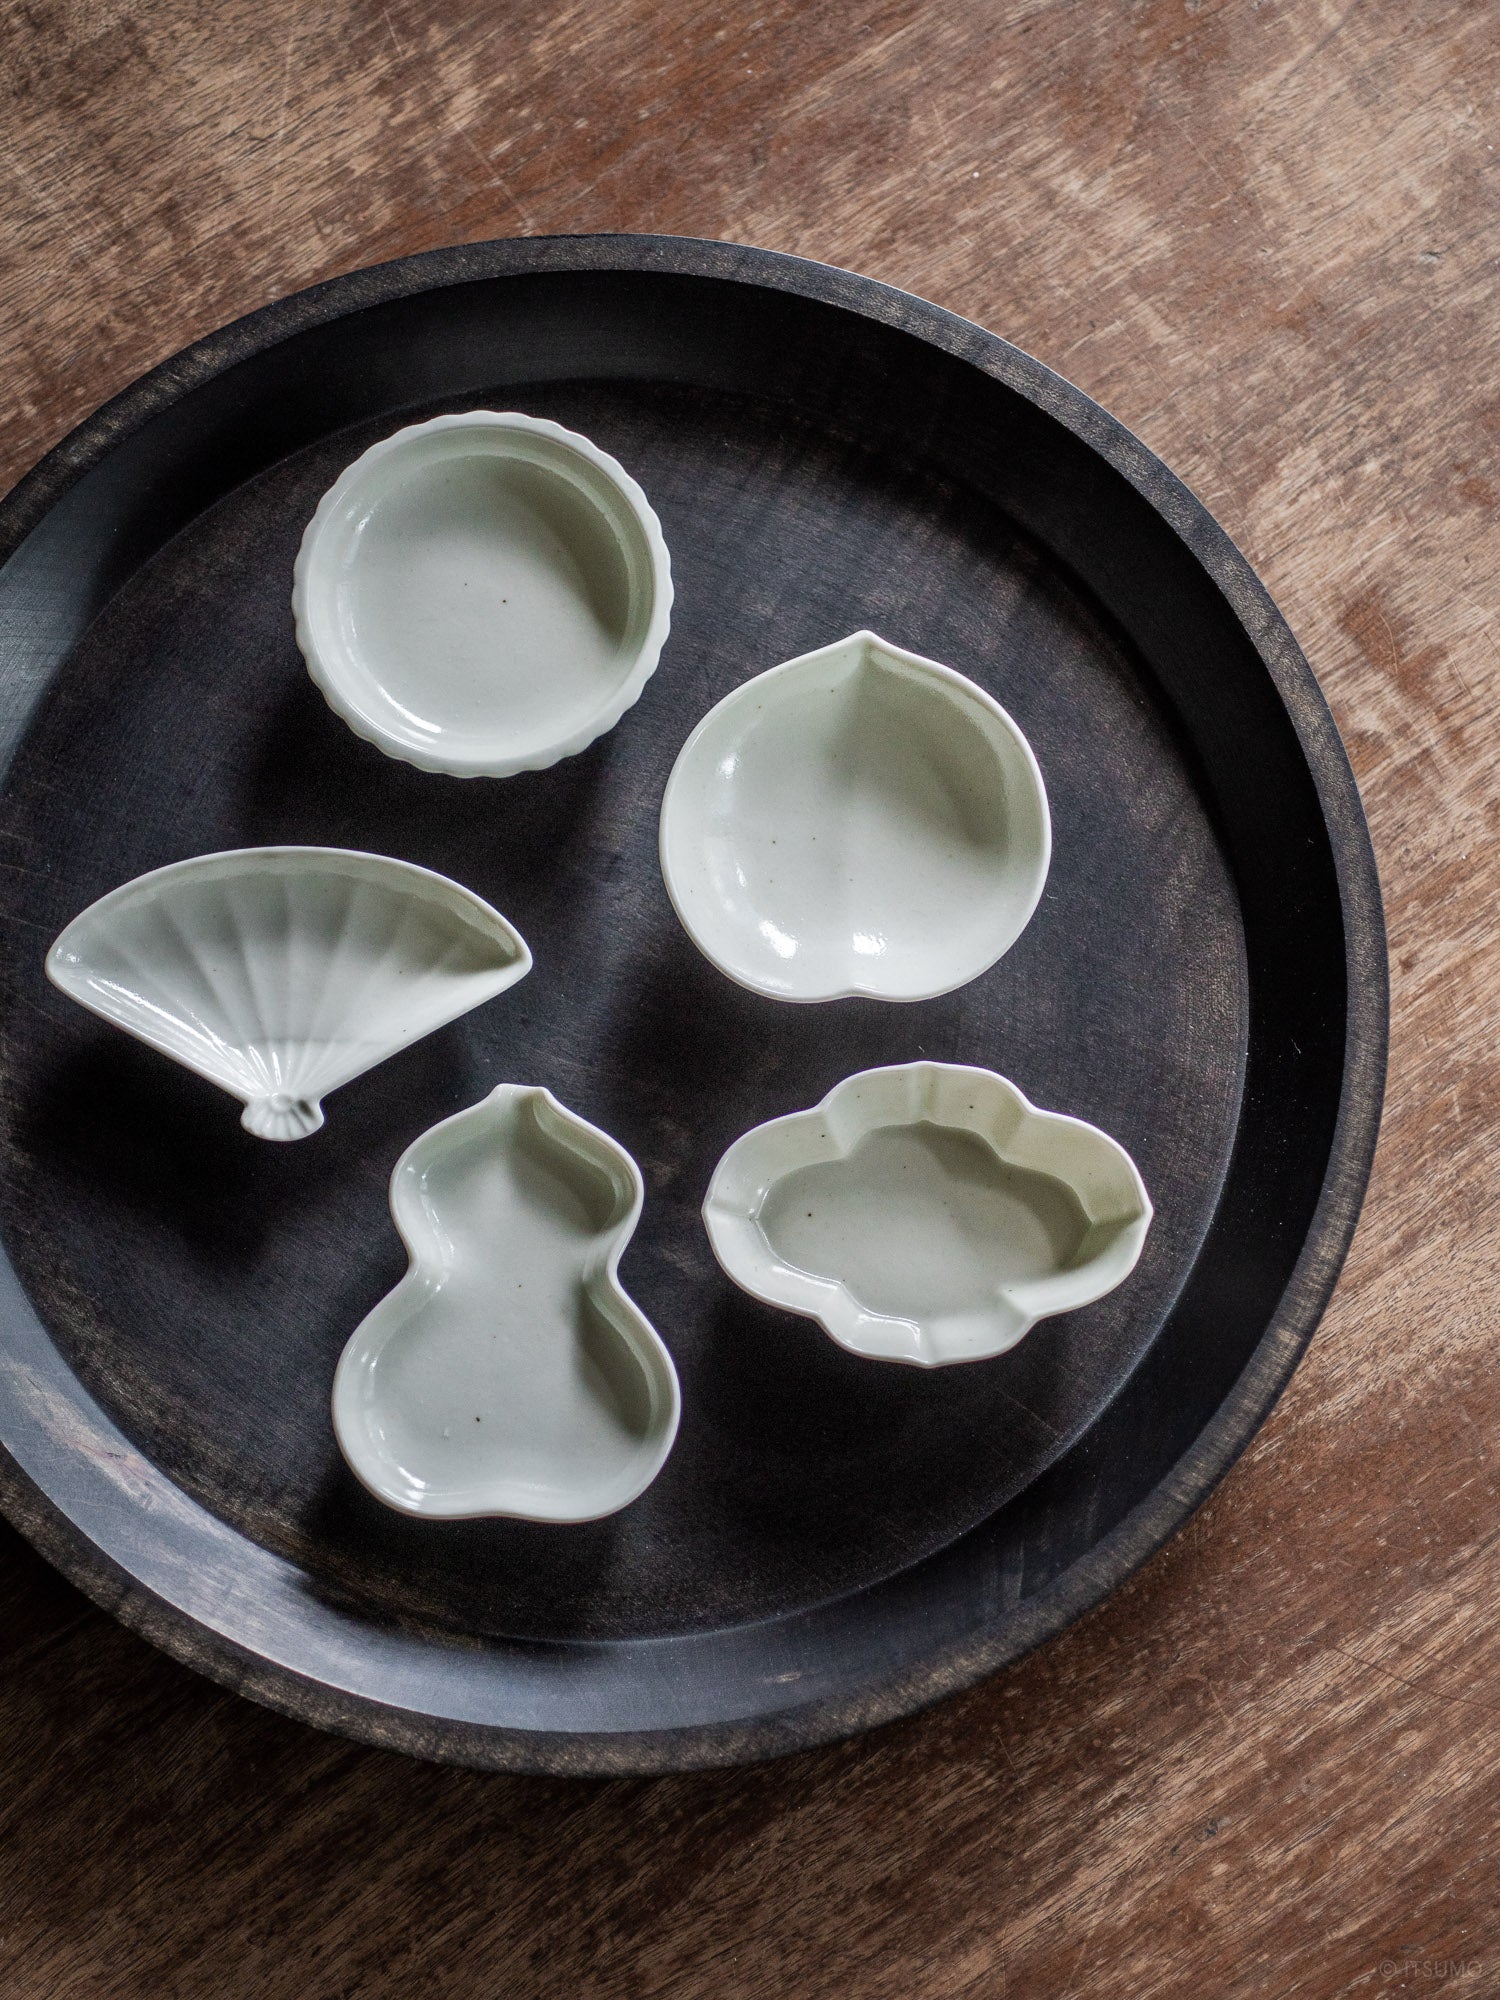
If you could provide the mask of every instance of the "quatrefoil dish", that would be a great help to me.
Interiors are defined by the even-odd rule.
[[[818,1106],[757,1126],[728,1148],[713,1177],[702,1212],[720,1266],[744,1291],[765,1302],[811,1318],[853,1354],[927,1367],[994,1357],[1016,1344],[1038,1320],[1095,1302],[1129,1276],[1141,1253],[1153,1213],[1145,1185],[1125,1150],[1090,1123],[1035,1108],[1012,1082],[983,1068],[922,1062],[858,1072],[837,1085]]]

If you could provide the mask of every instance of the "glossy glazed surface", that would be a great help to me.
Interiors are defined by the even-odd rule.
[[[700,722],[681,750],[663,799],[659,840],[663,873],[676,910],[696,945],[729,977],[759,993],[798,1002],[859,996],[907,1001],[934,997],[975,979],[1010,948],[1036,908],[1050,860],[1050,821],[1041,773],[1020,729],[992,697],[962,675],[865,632],[773,668],[732,691]]]
[[[578,433],[519,413],[476,412],[441,416],[382,439],[348,467],[320,502],[297,556],[293,599],[299,643],[315,682],[348,725],[389,754],[433,772],[502,776],[544,767],[584,748],[618,721],[654,670],[667,632],[672,596],[669,559],[655,513],[625,468]]]
[[[312,846],[231,850],[178,862],[131,881],[88,907],[60,934],[46,957],[47,976],[69,997],[227,1091],[244,1103],[243,1126],[260,1137],[284,1142],[307,1136],[323,1125],[322,1097],[411,1043],[504,991],[530,970],[530,951],[514,927],[489,904],[444,876],[385,856]]]
[[[349,1466],[376,1497],[405,1513],[450,1518],[497,1515],[557,1523],[596,1520],[633,1500],[660,1471],[675,1438],[680,1407],[676,1374],[664,1343],[618,1281],[617,1264],[639,1218],[644,1192],[636,1163],[611,1137],[570,1112],[544,1089],[502,1083],[486,1100],[428,1130],[407,1150],[391,1178],[391,1211],[412,1260],[407,1275],[358,1327],[340,1359],[333,1391],[334,1428]]]
[[[703,1216],[715,1252],[728,1275],[758,1299],[816,1319],[835,1340],[855,1353],[927,1367],[994,1356],[1017,1343],[1038,1319],[1089,1304],[1123,1281],[1138,1260],[1153,1213],[1135,1165],[1117,1142],[1084,1121],[1037,1110],[1012,1083],[990,1071],[959,1065],[916,1063],[866,1071],[843,1080],[817,1107],[755,1127],[726,1152],[709,1189]]]

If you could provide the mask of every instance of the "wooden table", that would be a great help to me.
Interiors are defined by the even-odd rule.
[[[309,1733],[177,1668],[90,1607],[7,1530],[0,1534],[0,1990],[7,1996],[612,1996],[970,2000],[1500,1991],[1500,1667],[1496,1449],[1497,923],[1497,444],[1495,197],[1500,10],[1482,0],[1052,0],[770,0],[736,13],[669,0],[461,8],[454,0],[155,0],[35,0],[3,9],[0,483],[7,483],[92,407],[177,347],[262,302],[346,268],[434,245],[501,234],[642,229],[741,239],[844,264],[929,296],[997,330],[1087,388],[1187,477],[1262,571],[1323,679],[1363,786],[1385,882],[1394,974],[1393,1064],[1385,1134],[1362,1230],[1327,1321],[1270,1424],[1216,1497],[1126,1591],[1046,1651],[965,1698],[870,1738],[761,1769],[608,1785],[514,1780],[423,1766]]]

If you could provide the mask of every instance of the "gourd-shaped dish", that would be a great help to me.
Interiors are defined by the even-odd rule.
[[[312,677],[335,712],[357,733],[389,755],[426,770],[468,777],[540,769],[581,750],[617,723],[655,670],[668,630],[673,593],[668,552],[657,517],[640,487],[618,462],[582,435],[522,413],[479,411],[438,416],[382,439],[349,465],[322,499],[306,531],[295,565],[293,600],[297,637]]]
[[[408,1045],[506,990],[529,971],[532,955],[515,927],[478,896],[442,875],[388,857],[316,846],[237,849],[181,861],[137,878],[92,904],[63,931],[47,955],[46,974],[68,996],[241,1100],[244,1128],[262,1138],[283,1141],[306,1137],[324,1123],[321,1097]]]
[[[626,1506],[655,1478],[672,1447],[679,1418],[678,1378],[661,1338],[618,1281],[618,1262],[635,1229],[644,1198],[640,1170],[622,1146],[538,1088],[504,1083],[480,1103],[434,1126],[409,1147],[392,1174],[390,1210],[411,1258],[410,1270],[351,1336],[336,1371],[332,1402],[335,1433],[349,1466],[375,1497],[408,1514],[447,1518],[499,1515],[559,1523],[591,1521]]]
[[[817,1320],[834,1339],[856,1354],[926,1367],[997,1356],[1020,1340],[1038,1319],[1090,1304],[1122,1282],[1140,1257],[1153,1210],[1133,1161],[1112,1138],[1081,1120],[1036,1109],[1013,1083],[985,1069],[924,1062],[863,1071],[839,1083],[817,1107],[763,1124],[741,1137],[723,1156],[709,1187],[703,1215],[713,1249],[726,1273],[753,1297]]]
[[[984,689],[952,670],[865,631],[776,666],[734,689],[698,723],[681,749],[662,799],[659,856],[668,893],[687,932],[706,957],[737,983],[768,997],[805,1003],[855,996],[911,1002],[949,992],[981,974],[1011,947],[1037,907],[1050,860],[1050,820],[1040,769],[1018,725]]]

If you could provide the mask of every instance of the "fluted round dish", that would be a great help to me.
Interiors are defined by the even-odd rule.
[[[320,1099],[402,1048],[506,990],[530,970],[532,955],[517,930],[489,904],[449,878],[401,860],[355,851],[309,847],[268,847],[225,851],[180,861],[137,878],[93,903],[67,926],[47,953],[46,974],[70,998],[225,1090],[245,1104],[242,1124],[259,1138],[286,1141],[308,1136],[325,1122]]]
[[[697,724],[678,755],[660,807],[660,861],[668,892],[683,926],[706,957],[737,983],[773,999],[813,1002],[858,996],[913,1002],[953,990],[981,974],[1011,947],[1036,909],[1050,861],[1050,820],[1041,772],[1021,729],[986,691],[951,669],[864,631],[774,667],[732,690]]]
[[[660,1337],[619,1281],[618,1264],[639,1220],[644,1193],[640,1170],[625,1148],[539,1087],[502,1083],[486,1099],[430,1128],[408,1147],[391,1176],[391,1213],[410,1257],[410,1270],[352,1334],[336,1370],[331,1404],[337,1441],[351,1469],[373,1495],[395,1510],[434,1519],[504,1516],[557,1523],[592,1521],[626,1506],[657,1476],[673,1445],[679,1418],[679,1388],[672,1360]]]
[[[389,755],[431,772],[468,777],[542,769],[587,747],[621,719],[654,671],[668,631],[673,592],[669,556],[657,516],[637,482],[614,459],[579,433],[522,413],[481,411],[445,415],[399,430],[354,459],[322,499],[305,532],[295,565],[293,599],[297,638],[310,672],[331,707],[354,731]]]

